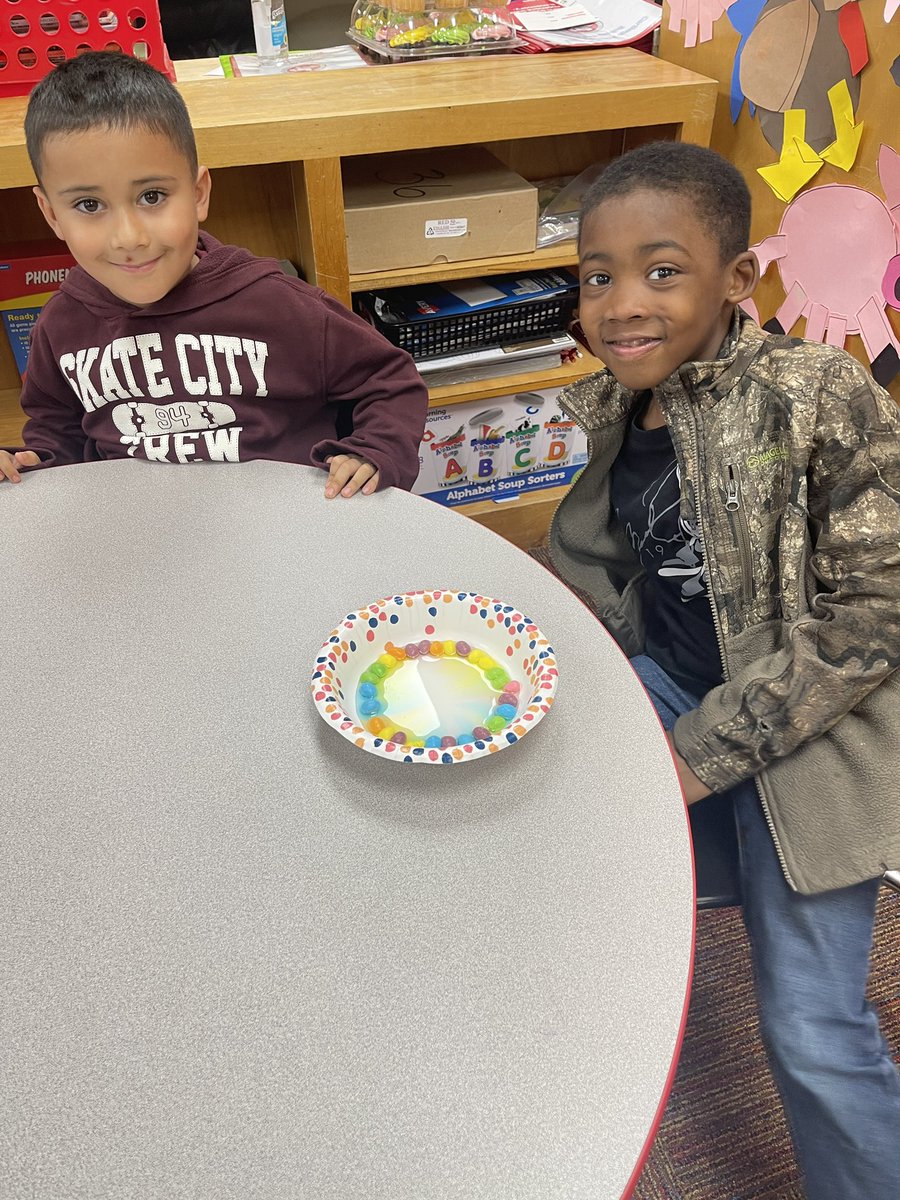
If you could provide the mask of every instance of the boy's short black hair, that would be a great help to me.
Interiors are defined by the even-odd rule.
[[[736,167],[715,151],[689,143],[668,141],[647,144],[625,154],[612,162],[589,188],[582,203],[581,222],[602,203],[613,196],[623,196],[638,190],[671,192],[681,194],[693,204],[698,216],[719,243],[722,263],[726,263],[748,249],[750,236],[751,198],[746,182]]]
[[[128,130],[142,129],[167,136],[188,162],[193,176],[197,174],[198,162],[195,138],[185,103],[177,90],[165,76],[148,63],[126,54],[114,51],[88,51],[58,64],[36,86],[30,96],[24,123],[28,153],[36,175],[40,181],[42,155],[46,139],[52,135],[84,132],[97,128]]]

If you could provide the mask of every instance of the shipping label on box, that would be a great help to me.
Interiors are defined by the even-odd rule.
[[[75,261],[61,242],[53,240],[0,246],[0,318],[6,331],[20,375],[25,375],[31,333],[41,308],[75,265]]]
[[[485,500],[502,500],[540,489],[568,485],[587,463],[588,452],[585,434],[560,411],[557,402],[559,388],[520,393],[487,401],[479,400],[430,410],[420,451],[420,471],[412,491],[449,507]]]
[[[528,254],[537,246],[538,188],[509,169],[483,147],[472,146],[348,158],[342,164],[349,271],[355,274],[513,254]]]

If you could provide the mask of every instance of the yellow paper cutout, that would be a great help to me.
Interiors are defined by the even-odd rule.
[[[788,203],[803,186],[811,180],[823,165],[823,159],[805,142],[805,129],[806,115],[804,109],[790,109],[784,113],[784,132],[782,150],[778,163],[758,168],[758,172],[777,197]]]
[[[846,171],[850,171],[854,164],[859,148],[864,122],[855,123],[852,102],[846,80],[841,78],[827,93],[832,113],[836,134],[836,140],[821,152],[821,157],[832,165]]]

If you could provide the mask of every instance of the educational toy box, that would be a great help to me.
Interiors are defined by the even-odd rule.
[[[12,245],[0,245],[0,318],[6,331],[20,375],[25,373],[31,332],[42,306],[59,286],[75,263],[62,242],[52,239]]]
[[[522,392],[488,401],[480,400],[430,410],[420,451],[420,471],[412,491],[449,507],[484,500],[500,501],[531,491],[568,485],[588,460],[586,436],[557,406],[558,388],[533,392]]]

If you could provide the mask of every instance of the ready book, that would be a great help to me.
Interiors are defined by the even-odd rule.
[[[75,262],[62,243],[53,239],[0,246],[0,317],[6,330],[19,373],[24,377],[27,363],[31,332],[42,307],[66,277]]]

